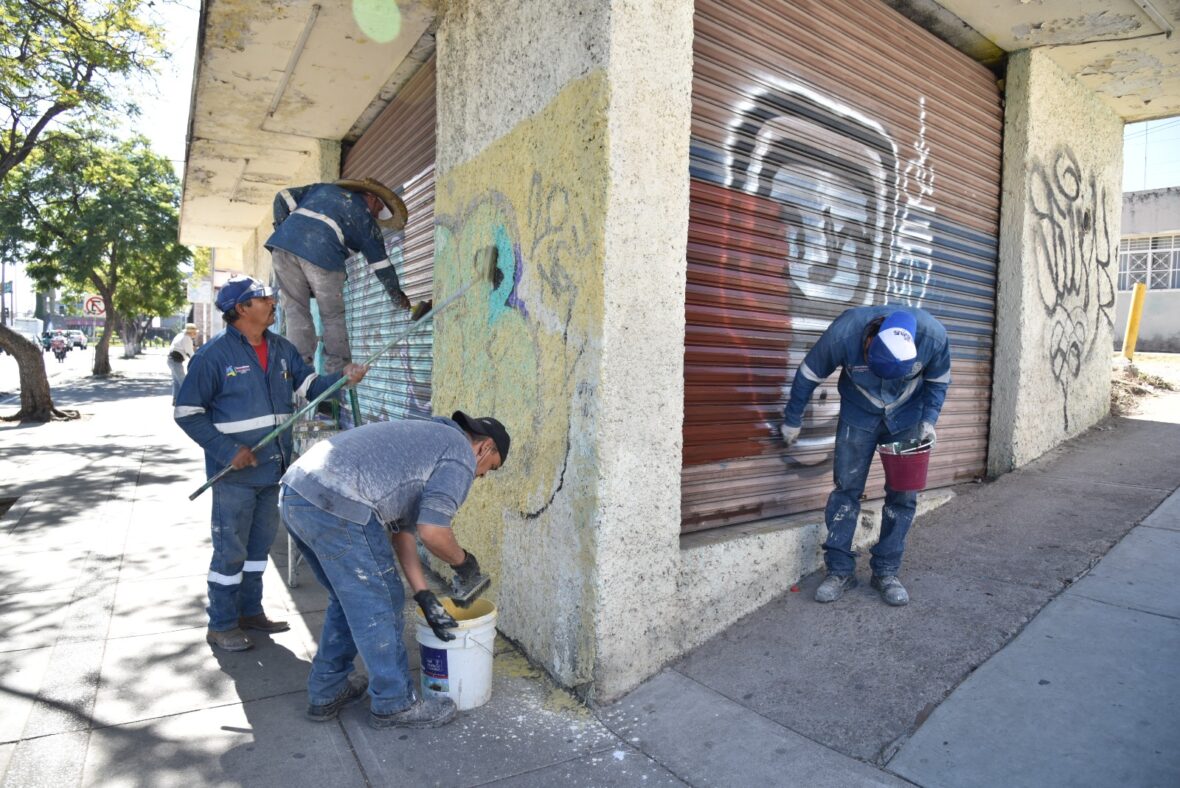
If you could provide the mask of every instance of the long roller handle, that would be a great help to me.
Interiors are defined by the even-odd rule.
[[[428,322],[428,320],[466,293],[479,280],[472,280],[455,293],[433,307],[421,317],[391,339],[384,345],[363,361],[366,366],[371,364],[390,349]],[[304,415],[315,408],[318,404],[346,385],[350,380],[343,376],[338,381],[297,411],[251,447],[251,452],[256,452],[292,426]],[[194,500],[210,487],[234,469],[232,465],[227,465],[189,496],[189,500]]]

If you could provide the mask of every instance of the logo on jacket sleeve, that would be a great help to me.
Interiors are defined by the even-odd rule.
[[[234,377],[235,376],[245,374],[251,371],[251,365],[245,365],[237,366],[231,365],[227,365],[225,369],[225,374],[226,378]]]

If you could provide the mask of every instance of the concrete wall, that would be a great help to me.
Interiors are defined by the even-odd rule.
[[[1145,296],[1136,345],[1136,352],[1180,352],[1180,290],[1148,290]],[[1117,293],[1113,342],[1115,350],[1122,350],[1132,295],[1130,291]]]
[[[989,461],[989,473],[998,474],[1025,464],[1066,439],[1085,430],[1109,412],[1111,329],[1114,317],[1120,213],[1122,121],[1038,49],[1012,54],[1007,72],[997,322]]]
[[[474,276],[479,282],[460,306],[439,316],[435,326],[434,408],[442,414],[457,406],[503,419],[514,439],[505,468],[477,484],[456,522],[457,534],[495,577],[492,594],[500,609],[499,628],[564,684],[597,699],[613,697],[638,683],[672,655],[678,551],[685,254],[687,234],[692,8],[683,2],[556,4],[541,0],[452,3],[438,28],[438,123],[435,297],[444,297]],[[493,288],[474,265],[489,248],[497,250],[498,280]]]
[[[1123,193],[1121,235],[1125,237],[1180,232],[1180,187],[1171,187],[1163,189]]]

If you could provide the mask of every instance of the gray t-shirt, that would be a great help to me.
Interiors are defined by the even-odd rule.
[[[374,514],[393,530],[412,529],[419,523],[448,526],[467,495],[474,480],[476,459],[467,434],[452,420],[438,416],[430,421],[410,420],[371,423],[345,431],[312,447],[289,468],[281,482],[320,509],[362,525]]]

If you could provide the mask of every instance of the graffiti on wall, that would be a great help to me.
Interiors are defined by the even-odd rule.
[[[530,486],[519,499],[518,515],[527,521],[541,517],[564,487],[573,444],[571,408],[581,407],[587,394],[579,367],[590,335],[578,324],[578,314],[589,305],[579,302],[581,290],[576,265],[591,256],[587,214],[576,206],[567,189],[533,173],[526,202],[519,214],[513,202],[500,191],[485,191],[461,211],[436,218],[436,244],[439,269],[469,270],[463,261],[476,259],[480,249],[496,248],[494,281],[479,317],[468,316],[458,324],[462,335],[456,346],[464,348],[469,377],[478,377],[481,369],[499,384],[480,407],[492,413],[508,409],[514,414],[513,443],[532,449],[512,459],[526,465],[518,476]],[[558,449],[559,457],[547,456],[546,448]]]
[[[833,316],[851,306],[879,303],[884,299],[919,305],[929,280],[930,217],[934,209],[926,199],[934,190],[934,177],[925,127],[925,99],[917,106],[918,134],[907,156],[882,125],[853,108],[803,86],[787,83],[772,91],[763,89],[753,95],[730,127],[728,187],[773,200],[778,205],[787,244],[786,269],[791,286],[804,299],[831,304]]]
[[[799,84],[783,83],[774,90],[760,89],[743,103],[729,129],[724,186],[770,201],[782,224],[784,274],[790,296],[807,305],[806,315],[792,315],[786,373],[796,370],[814,339],[839,314],[851,307],[889,302],[921,306],[931,277],[934,172],[926,125],[926,99],[920,96],[915,108],[916,134],[905,147],[880,123],[852,107]],[[825,385],[817,392],[805,418],[805,435],[793,451],[780,454],[792,466],[821,466],[831,461],[839,407]],[[789,377],[781,393],[785,403],[789,389]]]
[[[1106,186],[1100,182],[1096,173],[1086,174],[1072,150],[1064,148],[1055,153],[1049,163],[1035,159],[1029,173],[1030,210],[1032,214],[1034,239],[1033,250],[1039,296],[1046,316],[1045,345],[1050,370],[1062,394],[1062,416],[1065,429],[1070,427],[1070,393],[1077,386],[1085,361],[1093,356],[1104,326],[1112,327],[1115,298],[1112,262],[1116,259],[1108,222]]]

